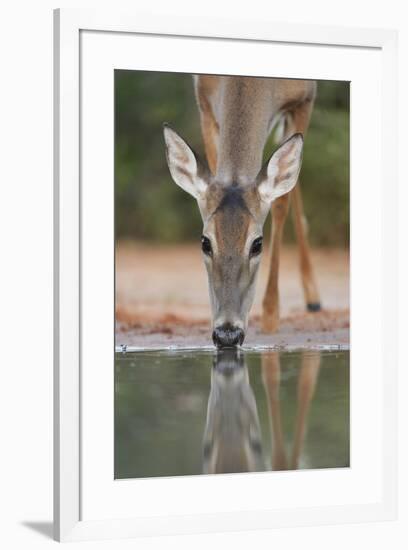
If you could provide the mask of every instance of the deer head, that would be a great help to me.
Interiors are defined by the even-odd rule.
[[[303,145],[302,134],[296,134],[282,144],[261,169],[254,181],[241,182],[233,181],[217,181],[217,177],[211,174],[207,166],[184,140],[166,124],[164,130],[167,160],[171,175],[176,184],[196,199],[203,222],[201,245],[204,261],[207,271],[212,312],[213,340],[217,347],[234,347],[242,344],[247,327],[249,311],[254,299],[255,286],[262,250],[262,238],[263,226],[273,201],[290,191],[295,186],[300,169]]]

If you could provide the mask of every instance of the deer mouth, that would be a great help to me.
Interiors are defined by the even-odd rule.
[[[217,348],[233,348],[242,345],[245,337],[245,334],[242,328],[234,326],[230,324],[225,324],[217,327],[213,330],[212,337],[214,344]]]

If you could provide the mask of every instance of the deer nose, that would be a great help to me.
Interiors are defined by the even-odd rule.
[[[243,330],[228,323],[227,323],[215,328],[212,334],[212,338],[214,343],[218,348],[235,347],[242,344],[244,340],[245,334]]]

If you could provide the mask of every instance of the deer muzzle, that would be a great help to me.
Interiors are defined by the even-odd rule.
[[[234,326],[228,323],[224,324],[214,328],[212,335],[213,341],[217,348],[232,348],[242,344],[245,338],[245,334],[242,328]]]

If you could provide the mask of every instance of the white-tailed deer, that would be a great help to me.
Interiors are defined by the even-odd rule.
[[[180,136],[166,124],[164,130],[168,166],[175,182],[197,200],[203,222],[202,249],[207,270],[213,321],[213,341],[219,347],[242,345],[255,290],[255,284],[262,248],[262,231],[265,220],[272,207],[271,264],[263,305],[263,330],[270,332],[276,331],[279,325],[278,272],[282,233],[289,206],[289,192],[293,200],[295,228],[299,245],[301,273],[307,309],[314,312],[320,309],[320,303],[313,275],[299,188],[296,184],[300,170],[304,135],[307,129],[314,101],[316,85],[313,81],[203,75],[194,78],[196,97],[199,108],[208,167]],[[269,135],[278,122],[283,129],[280,147],[262,167],[263,151]]]
[[[211,389],[208,402],[206,425],[203,441],[203,473],[233,473],[266,470],[262,452],[262,437],[255,397],[249,381],[248,369],[245,363],[245,358],[234,349],[220,351],[216,356],[211,374]]]
[[[211,389],[208,402],[206,426],[203,441],[203,473],[225,473],[263,471],[268,469],[267,453],[263,452],[262,436],[255,397],[251,387],[245,357],[235,350],[223,350],[216,355],[211,375]],[[301,364],[297,379],[297,407],[291,452],[288,460],[282,420],[280,396],[281,370],[279,352],[273,352],[262,355],[262,378],[267,400],[269,423],[271,438],[271,470],[297,469],[305,440],[308,416],[320,370],[320,352],[303,352],[301,359]]]

